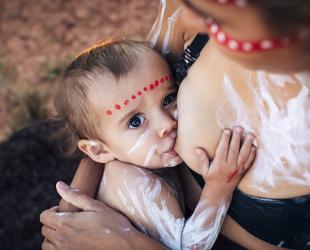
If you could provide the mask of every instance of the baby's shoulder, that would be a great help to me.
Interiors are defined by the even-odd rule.
[[[113,161],[106,166],[104,172],[104,182],[108,185],[123,185],[131,183],[137,183],[137,181],[141,181],[146,179],[148,180],[152,180],[153,178],[157,178],[157,176],[147,169],[134,165],[131,164],[118,161]]]
[[[118,161],[115,161],[108,164],[105,168],[103,178],[98,191],[97,195],[97,199],[105,202],[110,204],[117,202],[115,201],[121,197],[126,198],[135,195],[140,196],[147,193],[151,193],[159,189],[166,188],[166,183],[154,173],[147,169],[130,164]]]

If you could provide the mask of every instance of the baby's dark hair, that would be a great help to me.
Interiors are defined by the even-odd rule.
[[[100,122],[99,115],[90,108],[88,97],[89,88],[93,82],[93,74],[102,74],[111,73],[117,81],[122,77],[126,76],[137,64],[145,52],[150,52],[151,49],[146,42],[133,41],[122,38],[113,38],[102,41],[83,51],[74,59],[66,69],[62,80],[59,86],[55,101],[56,115],[54,118],[60,127],[56,137],[61,137],[66,145],[62,146],[65,155],[69,156],[77,151],[78,143],[79,139],[96,139],[100,138],[97,128]]]

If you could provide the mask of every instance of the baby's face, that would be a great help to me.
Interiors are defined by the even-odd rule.
[[[94,84],[89,91],[89,98],[97,113],[100,114],[101,123],[99,126],[99,133],[104,142],[115,158],[121,161],[149,168],[172,167],[182,163],[181,159],[174,150],[177,132],[177,127],[176,114],[177,110],[176,103],[176,91],[172,85],[173,81],[169,67],[163,59],[158,55],[154,53],[150,55],[146,55],[144,59],[128,74],[117,81],[112,75],[96,75],[96,82],[99,84]],[[99,83],[104,81],[104,85]]]

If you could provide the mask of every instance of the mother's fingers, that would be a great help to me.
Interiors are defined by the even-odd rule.
[[[55,229],[59,227],[59,222],[60,224],[59,218],[65,214],[66,213],[57,213],[57,210],[58,206],[51,208],[42,212],[40,215],[40,221],[42,224],[47,225],[47,226]],[[68,215],[71,213],[67,213]]]
[[[63,182],[57,182],[56,187],[57,191],[64,200],[85,211],[95,211],[97,212],[102,210],[103,203],[100,202],[93,199],[81,191],[70,187]]]
[[[42,250],[56,250],[56,248],[51,242],[46,239],[45,238],[42,244]]]
[[[44,225],[41,230],[41,232],[44,237],[51,242],[53,241],[51,240],[56,238],[56,231],[55,229]]]

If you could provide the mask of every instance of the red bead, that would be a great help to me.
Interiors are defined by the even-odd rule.
[[[124,104],[126,107],[129,103],[129,100],[126,99],[124,102]]]
[[[138,90],[137,95],[141,96],[143,94],[141,93],[143,92],[139,91]]]
[[[151,90],[154,89],[154,84],[150,84],[150,88]]]
[[[146,91],[149,89],[146,87],[144,87],[143,90]]]
[[[115,107],[115,109],[120,110],[121,108],[122,107],[118,104],[116,104]]]
[[[107,115],[112,115],[112,111],[108,110],[107,112],[106,110]]]
[[[136,99],[136,97],[137,96],[133,95],[131,96],[132,100]]]

